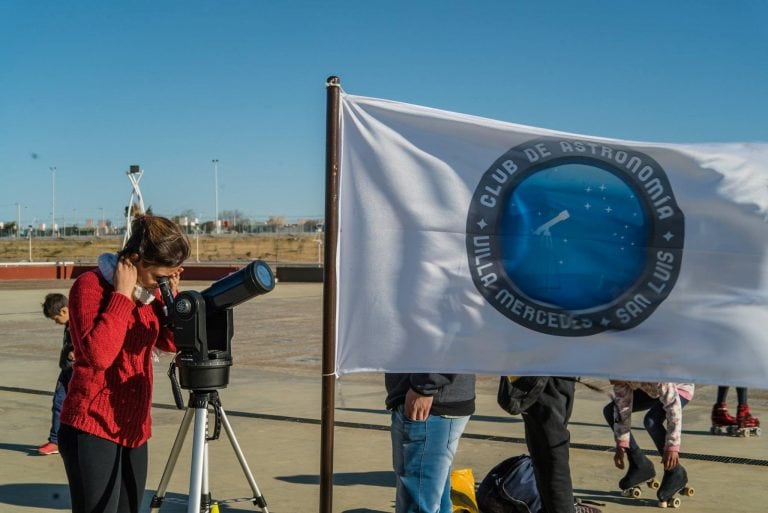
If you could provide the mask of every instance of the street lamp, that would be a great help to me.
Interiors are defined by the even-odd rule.
[[[214,180],[215,202],[215,230],[216,234],[220,234],[219,223],[219,211],[218,188],[218,167],[219,159],[213,159],[212,162],[214,166]]]
[[[52,234],[51,232],[52,237],[55,237],[56,226],[55,217],[55,180],[56,166],[50,167],[52,179],[52,219],[51,228]]]
[[[99,207],[100,215],[101,220],[98,227],[97,228],[97,237],[100,233],[100,230],[102,226],[104,227],[104,231],[106,236],[106,227],[104,219],[104,209],[103,207]]]
[[[32,233],[33,225],[29,225],[28,230],[28,244],[29,262],[31,263],[33,262],[32,255]]]
[[[17,202],[16,204],[17,208],[17,215],[16,234],[16,238],[19,239],[20,237],[21,217],[21,204]]]

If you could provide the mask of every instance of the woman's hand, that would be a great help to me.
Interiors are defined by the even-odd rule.
[[[168,276],[169,280],[170,287],[173,294],[176,295],[178,291],[181,275],[183,271],[183,267],[179,267],[176,272]]]
[[[127,257],[123,257],[118,260],[114,275],[114,287],[116,292],[124,295],[132,300],[133,300],[133,293],[137,280],[137,270],[133,263]]]

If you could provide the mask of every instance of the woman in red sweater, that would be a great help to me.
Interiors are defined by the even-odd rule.
[[[74,372],[62,410],[59,446],[68,477],[73,513],[137,513],[141,505],[147,474],[147,441],[151,434],[150,410],[153,380],[153,349],[175,352],[172,331],[164,326],[161,300],[157,285],[157,278],[168,277],[174,293],[178,287],[181,265],[190,253],[189,243],[177,225],[164,217],[145,215],[133,220],[131,236],[120,253],[100,255],[99,268],[82,274],[72,286],[69,297],[70,329],[75,351]]]

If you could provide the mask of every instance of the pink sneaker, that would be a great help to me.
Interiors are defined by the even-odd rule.
[[[50,455],[59,454],[58,445],[52,442],[48,442],[38,447],[37,451],[39,455]]]

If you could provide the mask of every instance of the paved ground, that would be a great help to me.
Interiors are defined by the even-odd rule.
[[[255,478],[273,513],[319,512],[320,424],[321,284],[280,284],[271,294],[249,300],[235,309],[234,364],[230,386],[221,391],[222,402]],[[50,396],[56,377],[61,329],[40,314],[40,304],[46,291],[68,291],[69,282],[0,282],[0,513],[67,511],[69,504],[63,466],[58,456],[34,456],[34,448],[46,439],[49,422]],[[367,374],[345,377],[338,381],[336,400],[334,513],[388,513],[393,511],[393,480],[381,375]],[[697,495],[683,500],[683,510],[704,513],[766,511],[768,476],[768,437],[741,439],[709,435],[708,419],[716,388],[712,385],[700,387],[693,402],[685,408],[683,458]],[[603,424],[601,410],[608,396],[579,385],[572,425],[572,471],[577,496],[602,502],[604,513],[637,512],[656,503],[649,489],[640,500],[625,499],[615,490],[622,473],[612,466],[612,439],[610,430]],[[477,413],[460,445],[455,466],[472,468],[479,481],[497,461],[524,452],[522,421],[506,415],[495,404],[495,377],[480,379]],[[149,499],[159,482],[183,414],[174,408],[166,373],[168,357],[156,365],[154,435],[150,443]],[[210,444],[210,489],[216,498],[246,497],[251,493],[230,446],[223,438]],[[191,446],[189,438],[173,471],[163,512],[187,511],[181,503],[188,493]],[[768,419],[768,392],[751,389],[752,410]],[[256,511],[252,505],[240,502],[223,505],[221,511]],[[638,438],[645,449],[651,447],[650,439],[641,431]],[[607,390],[607,383],[591,379],[590,383]],[[205,283],[192,283],[189,288],[204,289]]]

